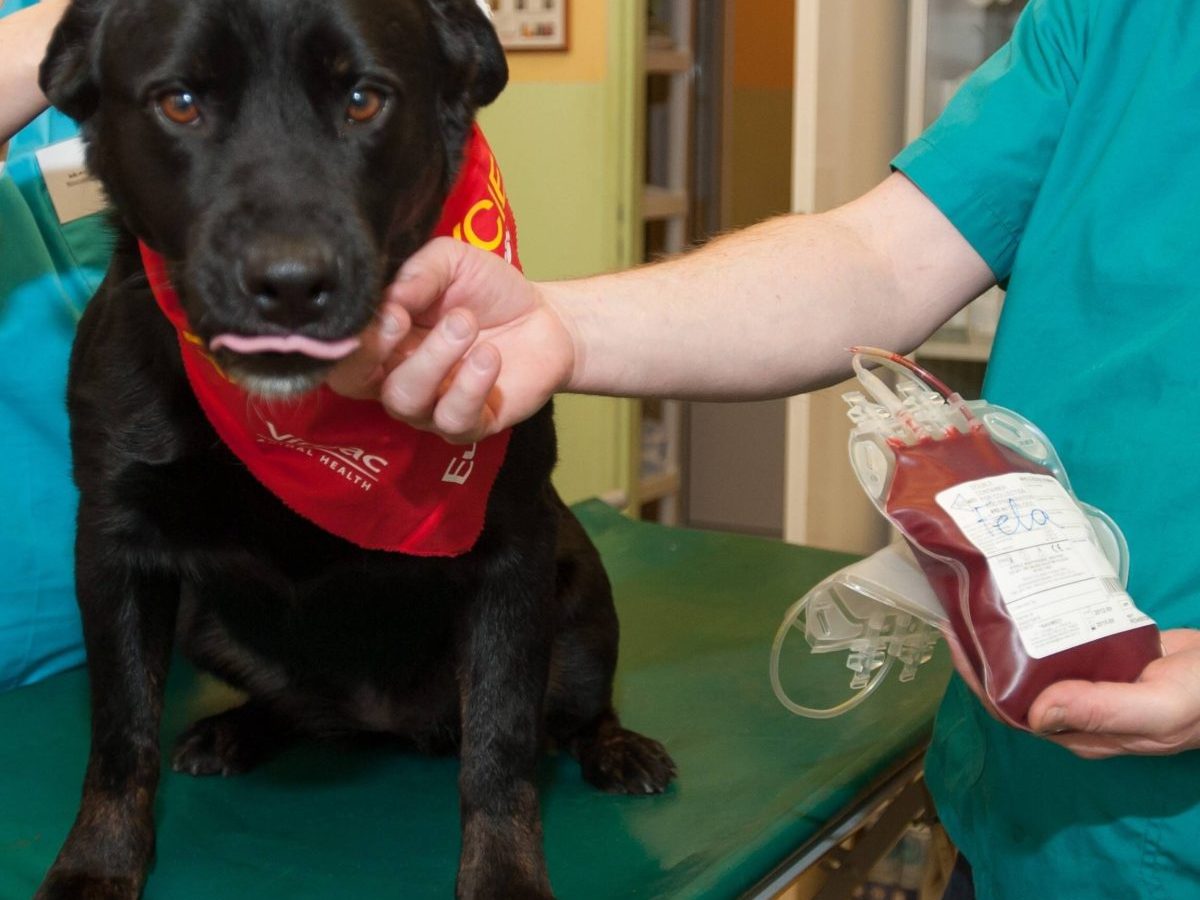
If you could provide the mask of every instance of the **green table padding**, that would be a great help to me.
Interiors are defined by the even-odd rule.
[[[639,798],[605,796],[583,783],[573,759],[547,756],[540,775],[550,877],[560,898],[736,897],[812,836],[874,778],[925,740],[949,669],[942,653],[907,686],[892,677],[868,702],[837,720],[796,718],[780,706],[769,687],[767,663],[773,635],[789,603],[852,557],[764,540],[631,522],[595,501],[576,510],[600,548],[614,584],[623,631],[616,701],[626,725],[662,740],[679,765],[679,780],[663,797]],[[388,750],[349,751],[304,745],[245,777],[197,779],[165,771],[158,802],[158,859],[146,890],[147,900],[325,900],[452,897],[459,841],[455,758],[432,759]],[[86,679],[75,671],[0,697],[0,899],[30,898],[73,819],[87,750]],[[165,747],[185,723],[231,702],[226,689],[180,664],[171,677],[163,734]]]

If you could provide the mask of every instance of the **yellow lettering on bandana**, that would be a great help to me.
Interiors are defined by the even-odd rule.
[[[506,215],[506,196],[500,171],[494,156],[489,154],[489,169],[487,181],[488,198],[481,199],[471,206],[463,221],[453,227],[453,235],[457,240],[464,241],[487,252],[494,252],[503,242],[507,230]],[[479,216],[495,210],[494,234],[490,237],[481,237],[477,229],[476,223]]]

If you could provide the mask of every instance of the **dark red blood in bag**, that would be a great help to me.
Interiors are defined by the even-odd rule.
[[[1124,682],[1135,681],[1148,663],[1162,655],[1158,628],[1151,624],[1091,641],[1038,659],[1028,655],[982,552],[964,534],[935,498],[940,491],[972,480],[1017,472],[1050,475],[1047,470],[993,441],[983,430],[974,430],[967,434],[956,433],[940,440],[925,439],[913,445],[889,441],[897,463],[886,501],[886,512],[903,530],[950,620],[951,626],[990,700],[1006,718],[1026,729],[1029,705],[1049,684],[1066,679]],[[970,618],[964,617],[960,594],[960,580],[951,566],[929,554],[962,563],[969,575],[970,589],[965,605]]]

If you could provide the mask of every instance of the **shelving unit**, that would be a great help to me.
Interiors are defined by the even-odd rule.
[[[693,128],[692,94],[693,90],[695,0],[648,0],[643,75],[645,98],[645,126],[642,163],[642,187],[639,213],[642,226],[643,259],[648,261],[681,252],[687,245],[691,200],[688,190],[688,164]],[[646,401],[640,404],[639,444],[637,450],[638,478],[636,508],[642,517],[673,525],[681,519],[680,501],[684,405],[677,401]]]

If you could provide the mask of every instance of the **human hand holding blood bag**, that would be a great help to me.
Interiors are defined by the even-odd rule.
[[[1118,528],[1103,514],[1076,500],[1050,442],[1032,425],[1011,412],[984,404],[967,404],[933,376],[898,355],[869,348],[855,348],[854,368],[871,401],[858,393],[847,395],[855,425],[850,452],[856,474],[870,498],[906,539],[948,618],[943,629],[953,647],[957,667],[997,719],[1030,731],[1044,723],[1027,718],[1040,694],[1056,682],[1122,682],[1124,686],[1158,672],[1148,667],[1163,654],[1159,631],[1122,589],[1128,554]],[[864,356],[901,374],[900,397],[863,364]],[[1169,678],[1188,680],[1178,670],[1192,670],[1173,661],[1164,664]]]
[[[1051,684],[1032,703],[1028,717],[1030,729],[1085,759],[1104,759],[1124,755],[1168,755],[1200,748],[1200,629],[1172,629],[1161,633],[1164,656],[1150,662],[1137,681],[1132,683],[1069,680]],[[945,635],[956,671],[992,716],[1003,721],[984,691],[960,646],[951,635]]]
[[[1135,683],[1064,681],[1051,685],[1036,698],[1029,711],[1029,725],[1036,731],[1083,758],[1100,759],[1121,755],[1167,755],[1200,748],[1200,631],[1193,629],[1175,629],[1161,632],[1164,655],[1149,664]]]

